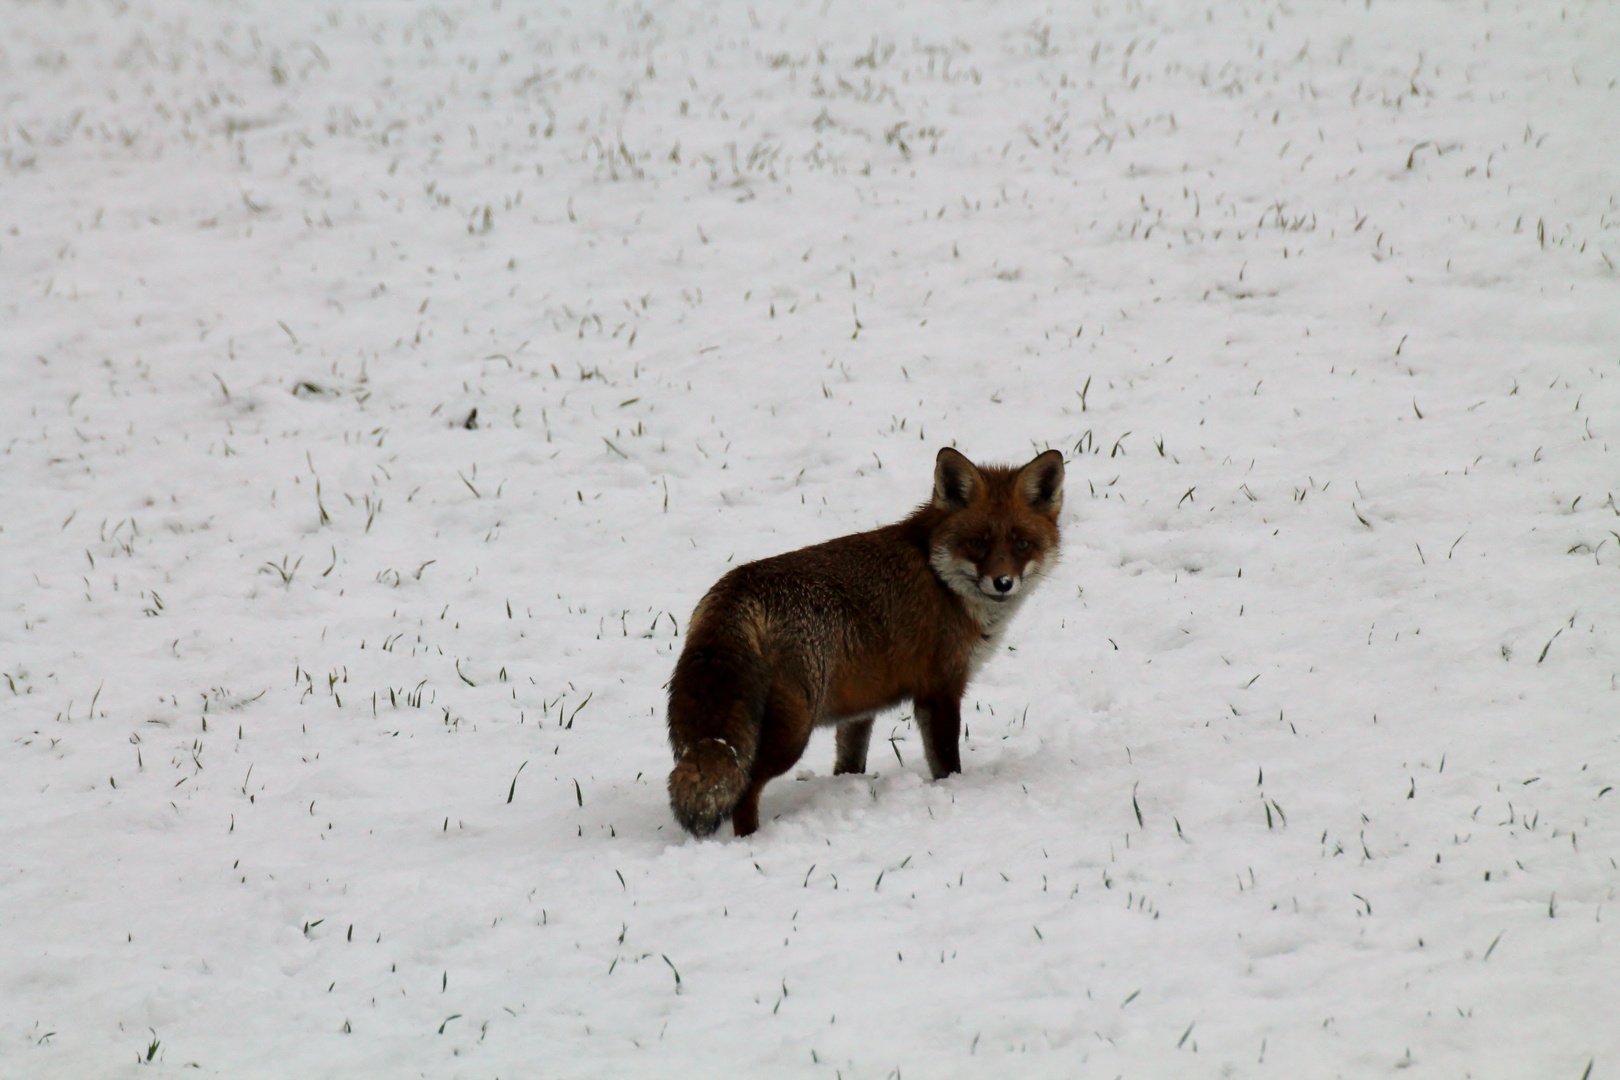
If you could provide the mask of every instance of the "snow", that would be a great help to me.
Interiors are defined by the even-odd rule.
[[[9,5],[0,44],[0,264],[7,391],[0,403],[0,1072],[8,1076],[1340,1076],[1611,1077],[1620,1066],[1614,899],[1620,880],[1620,510],[1614,498],[1620,429],[1620,9],[1604,4],[857,4],[850,1],[545,5],[67,2]],[[662,695],[690,608],[727,566],[899,518],[927,494],[934,452],[949,443],[981,462],[1067,454],[1064,554],[967,695],[963,774],[932,784],[906,712],[880,717],[867,777],[833,777],[830,732],[765,793],[757,835],[689,841],[668,813]]]

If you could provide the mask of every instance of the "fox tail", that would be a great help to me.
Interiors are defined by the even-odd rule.
[[[713,834],[739,804],[749,787],[771,675],[763,657],[747,646],[718,643],[687,648],[680,657],[669,690],[669,735],[676,762],[668,783],[671,807],[680,825],[696,837]]]

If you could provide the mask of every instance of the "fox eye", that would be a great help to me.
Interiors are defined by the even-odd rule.
[[[980,538],[973,538],[968,543],[968,547],[975,557],[983,557],[987,552],[988,546],[984,539]]]
[[[1025,539],[1017,539],[1013,545],[1015,550],[1019,553],[1025,553],[1030,549],[1031,545],[1029,541]]]

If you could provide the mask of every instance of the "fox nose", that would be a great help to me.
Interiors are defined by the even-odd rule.
[[[1004,594],[1010,592],[1014,586],[1014,579],[1010,576],[1001,576],[995,578],[993,582],[995,589],[1000,593]]]

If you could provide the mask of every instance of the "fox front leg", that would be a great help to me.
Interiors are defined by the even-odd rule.
[[[842,721],[836,725],[836,739],[835,774],[864,773],[866,768],[867,753],[874,721],[871,717]]]
[[[960,700],[952,695],[914,701],[914,714],[922,739],[925,755],[932,777],[937,780],[961,771],[959,741],[960,724]]]

